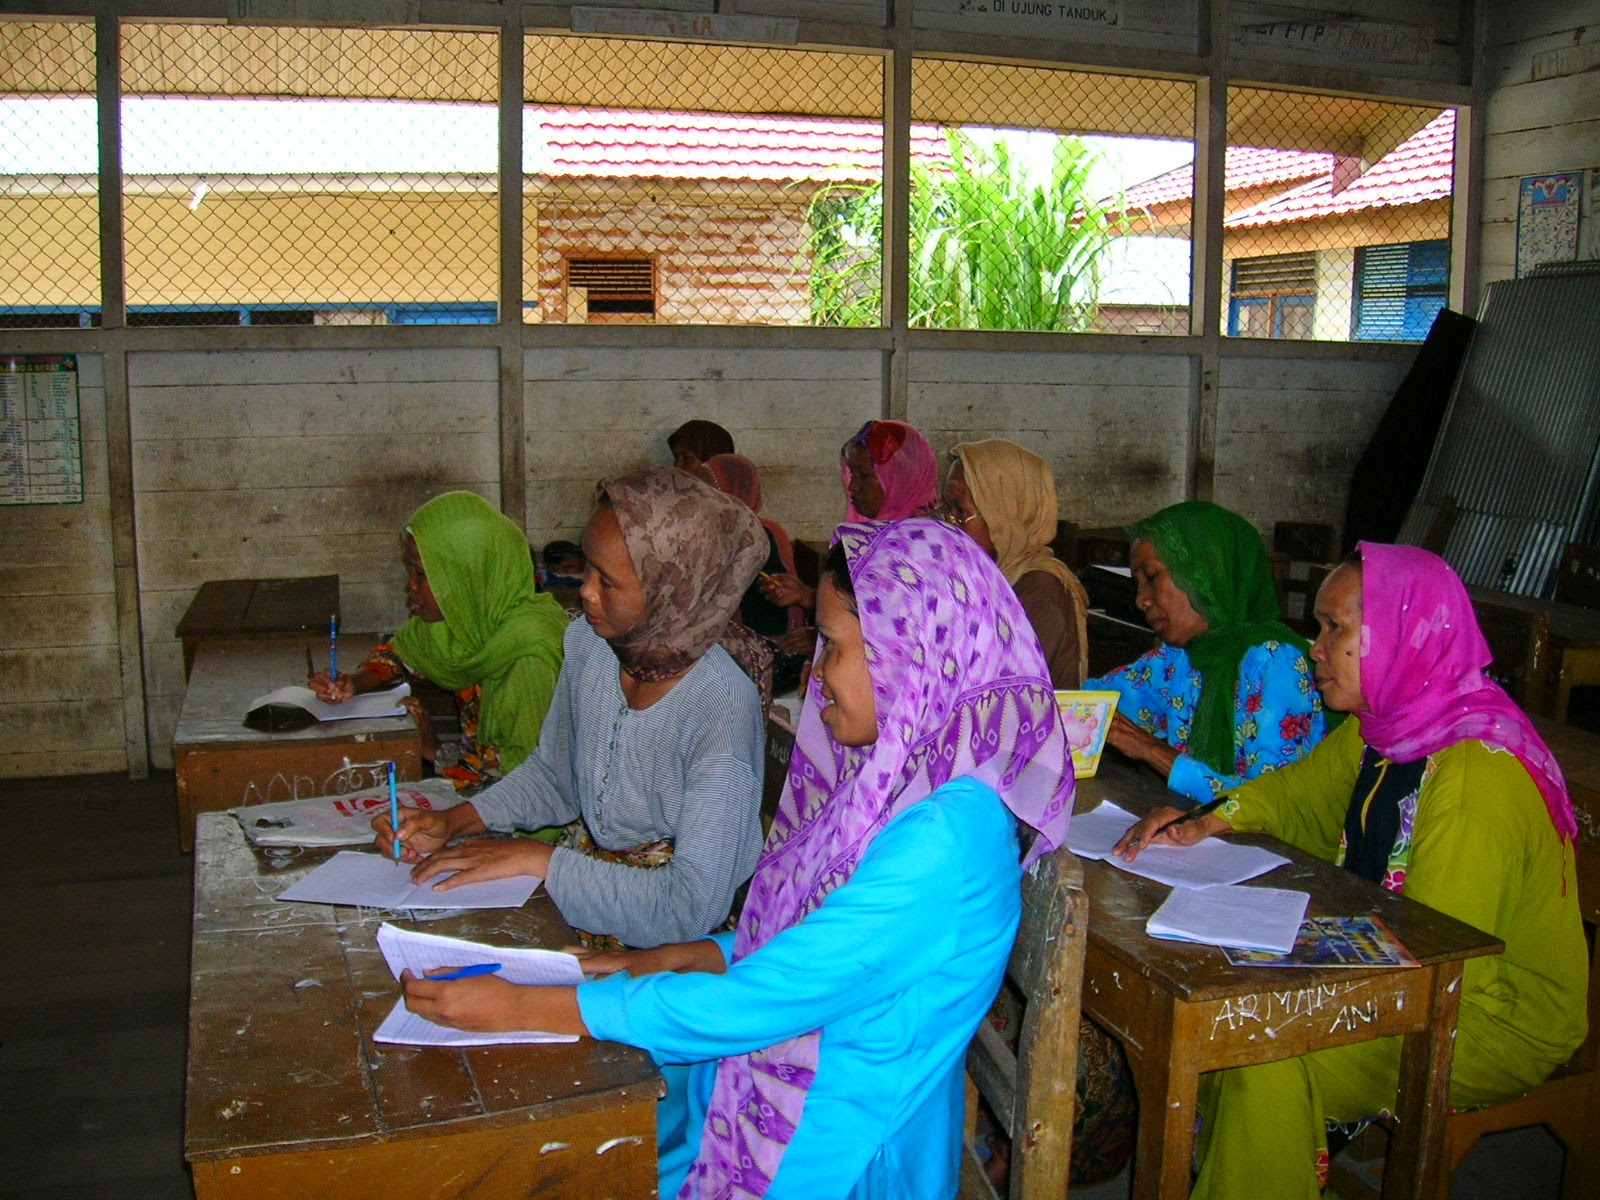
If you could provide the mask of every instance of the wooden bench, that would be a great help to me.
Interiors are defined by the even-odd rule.
[[[1023,879],[1022,919],[1006,971],[1006,987],[1014,987],[1023,1000],[1023,1014],[1014,1049],[986,1019],[980,1026],[967,1054],[969,1093],[967,1133],[959,1197],[999,1200],[977,1159],[973,1138],[976,1111],[971,1092],[980,1093],[1011,1140],[1008,1200],[1060,1200],[1066,1194],[1075,1118],[1079,1016],[1088,921],[1088,903],[1082,889],[1082,865],[1071,852],[1063,848],[1041,859]]]

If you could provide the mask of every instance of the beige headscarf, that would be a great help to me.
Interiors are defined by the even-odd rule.
[[[1000,570],[1013,586],[1027,573],[1041,571],[1054,576],[1075,601],[1079,678],[1087,678],[1087,645],[1086,615],[1089,605],[1087,594],[1077,576],[1054,555],[1049,545],[1057,533],[1058,511],[1057,494],[1051,470],[1046,460],[1010,440],[990,439],[956,445],[951,454],[962,463],[966,483],[977,509],[987,523]]]

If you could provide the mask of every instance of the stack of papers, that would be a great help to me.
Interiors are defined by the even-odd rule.
[[[1164,903],[1148,919],[1145,932],[1156,937],[1286,955],[1293,947],[1309,902],[1308,892],[1259,887],[1217,886],[1205,888],[1175,887]]]
[[[451,877],[448,872],[417,885],[410,880],[413,866],[373,852],[341,851],[276,897],[280,901],[333,904],[389,909],[504,908],[522,907],[532,895],[542,880],[531,875],[466,884],[445,891],[434,891],[435,884]]]
[[[441,968],[456,968],[492,962],[502,964],[497,976],[516,984],[575,985],[584,981],[578,958],[568,953],[531,948],[497,947],[397,927],[384,923],[377,933],[377,943],[396,980],[408,968],[416,977]],[[473,1046],[520,1043],[574,1042],[576,1036],[535,1031],[472,1033],[441,1026],[409,1012],[402,998],[373,1035],[376,1042],[416,1045]]]
[[[1212,838],[1189,847],[1155,845],[1144,848],[1133,862],[1127,862],[1112,853],[1112,848],[1138,819],[1107,800],[1090,813],[1074,815],[1068,829],[1067,846],[1080,857],[1102,860],[1125,871],[1176,887],[1205,888],[1241,883],[1289,862],[1287,858],[1259,847],[1243,845]]]

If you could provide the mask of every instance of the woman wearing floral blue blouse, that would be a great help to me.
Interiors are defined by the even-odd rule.
[[[1221,791],[1304,757],[1325,735],[1324,714],[1314,683],[1307,642],[1281,623],[1264,543],[1255,528],[1240,516],[1213,503],[1194,501],[1171,506],[1127,528],[1132,540],[1130,558],[1138,607],[1163,644],[1134,662],[1084,686],[1118,691],[1123,695],[1108,740],[1117,750],[1162,772],[1171,789],[1195,801],[1207,801]]]

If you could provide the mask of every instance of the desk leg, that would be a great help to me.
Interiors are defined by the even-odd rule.
[[[1382,1193],[1385,1200],[1427,1200],[1448,1190],[1443,1144],[1448,1090],[1458,1015],[1462,964],[1458,961],[1423,969],[1434,971],[1429,1021],[1425,1030],[1405,1036],[1401,1057],[1396,1117],[1385,1168]]]
[[[1139,1122],[1134,1168],[1133,1200],[1184,1200],[1190,1189],[1199,1074],[1193,1052],[1198,1036],[1186,1005],[1172,1004],[1134,1069],[1139,1102]]]

